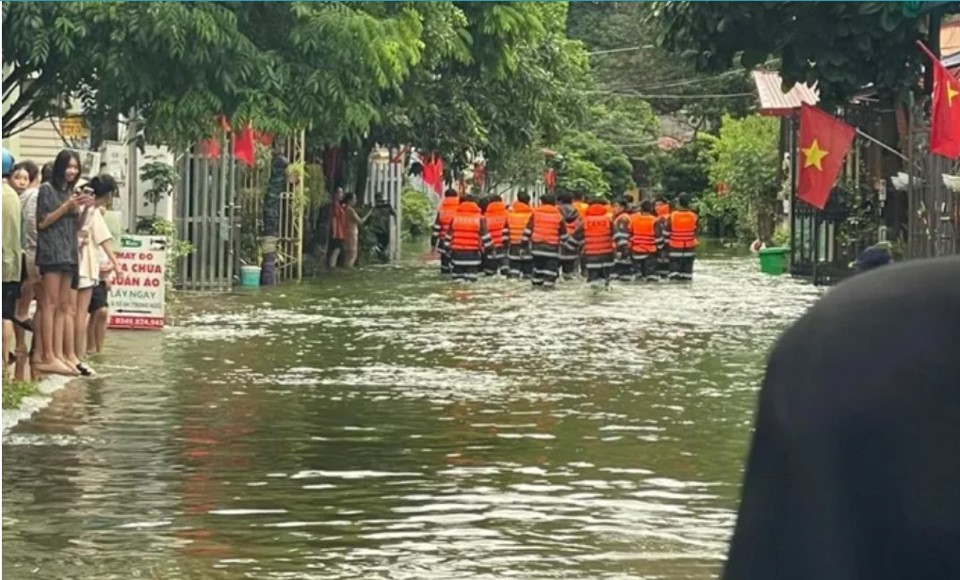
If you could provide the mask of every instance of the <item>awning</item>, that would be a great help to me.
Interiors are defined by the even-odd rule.
[[[820,100],[816,88],[802,83],[795,84],[789,92],[784,93],[782,89],[783,81],[778,73],[766,71],[753,71],[752,75],[756,88],[760,105],[760,114],[774,116],[787,116],[804,103],[814,105]]]

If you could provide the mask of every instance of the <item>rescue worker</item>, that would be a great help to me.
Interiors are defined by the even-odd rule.
[[[616,247],[614,265],[610,275],[610,279],[629,281],[633,279],[633,264],[627,243],[629,235],[630,211],[629,198],[625,196],[614,201],[612,221],[614,230],[614,243]]]
[[[483,261],[484,253],[492,251],[493,245],[491,237],[488,231],[486,221],[479,206],[473,196],[468,195],[463,197],[457,208],[456,213],[447,231],[445,245],[449,250],[450,264],[454,280],[476,281]]]
[[[458,206],[460,202],[459,195],[455,189],[450,188],[446,190],[438,211],[431,238],[431,245],[434,251],[438,252],[440,257],[440,271],[441,275],[451,274],[450,257],[445,244],[449,228],[455,216]]]
[[[532,277],[533,259],[524,242],[524,232],[534,210],[530,206],[530,195],[525,191],[521,191],[517,196],[516,201],[512,204],[508,213],[505,234],[505,240],[508,246],[509,277]]]
[[[582,220],[586,216],[586,212],[588,205],[584,200],[585,195],[581,192],[575,192],[573,195],[573,205],[579,214]]]
[[[559,259],[561,246],[568,241],[568,237],[562,214],[555,204],[557,198],[552,194],[545,194],[541,196],[540,204],[532,213],[523,234],[523,242],[529,245],[529,249],[533,262],[532,282],[534,286],[554,287],[559,276]]]
[[[587,274],[587,283],[608,282],[615,262],[615,232],[613,220],[607,215],[606,207],[600,199],[592,199],[589,205],[581,227],[576,232],[575,237],[582,238],[582,257]]]
[[[579,228],[582,222],[581,215],[575,207],[573,194],[569,193],[562,193],[558,195],[559,209],[563,217],[567,235],[572,236],[575,231]],[[560,263],[562,275],[565,280],[569,280],[573,278],[578,270],[577,265],[577,261],[580,255],[580,247],[574,244],[570,243],[562,246],[560,254]]]
[[[487,227],[493,243],[493,249],[484,256],[484,273],[488,276],[499,274],[507,275],[509,269],[507,264],[506,247],[509,234],[509,230],[507,226],[508,212],[501,196],[495,195],[490,197],[484,212]]]
[[[693,267],[697,242],[696,236],[698,224],[698,215],[691,210],[689,196],[682,193],[678,198],[679,209],[671,213],[666,222],[664,233],[669,253],[669,279],[689,281],[693,279]]]
[[[665,239],[662,234],[666,229],[666,221],[669,217],[671,210],[670,206],[666,199],[662,197],[658,197],[655,201],[654,208],[654,212],[657,218],[661,235],[657,241],[657,272],[660,278],[667,278],[669,274],[669,255]]]
[[[634,279],[638,281],[658,281],[659,277],[656,270],[657,266],[657,240],[662,237],[661,226],[653,212],[653,204],[648,200],[644,200],[640,205],[639,211],[630,217],[626,240],[633,264]]]

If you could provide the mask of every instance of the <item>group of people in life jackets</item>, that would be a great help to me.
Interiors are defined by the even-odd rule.
[[[595,197],[585,202],[583,194],[544,194],[536,207],[532,207],[529,194],[521,192],[509,207],[496,195],[478,200],[472,195],[460,196],[456,190],[448,188],[443,198],[435,221],[431,243],[440,256],[441,274],[468,281],[477,281],[481,271],[488,276],[500,275],[531,279],[534,286],[554,286],[559,278],[570,279],[583,272],[588,282],[631,281],[692,280],[697,238],[698,216],[690,208],[690,198],[684,194],[678,197],[675,212],[665,199],[646,200],[635,206],[628,195],[609,202]]]

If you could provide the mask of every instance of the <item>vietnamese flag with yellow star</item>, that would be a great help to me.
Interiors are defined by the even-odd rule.
[[[813,106],[803,103],[800,115],[799,145],[800,155],[798,161],[799,173],[797,195],[799,199],[821,210],[825,207],[843,164],[844,159],[851,145],[856,132],[853,127]]]
[[[939,60],[934,60],[933,91],[931,114],[930,151],[948,158],[953,159],[960,157],[960,97],[960,82],[946,68]]]

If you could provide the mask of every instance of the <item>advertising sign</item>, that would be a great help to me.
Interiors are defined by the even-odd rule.
[[[110,328],[133,329],[162,329],[164,325],[165,286],[164,275],[166,264],[166,238],[162,236],[147,236],[125,235],[120,238],[120,249],[116,254],[120,270],[116,275],[110,291],[109,301],[110,315],[108,324]]]

